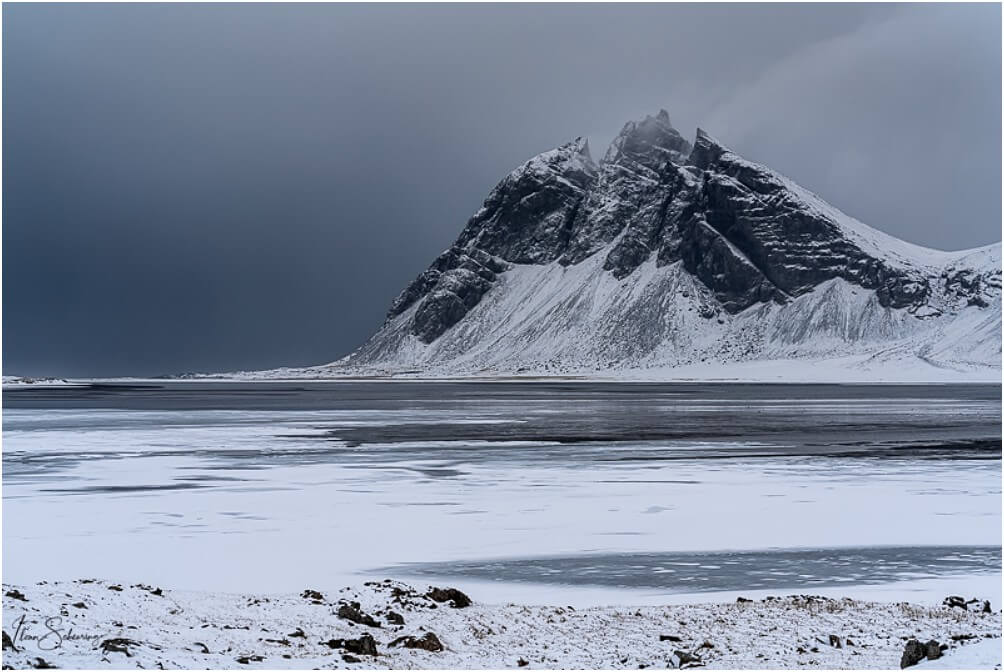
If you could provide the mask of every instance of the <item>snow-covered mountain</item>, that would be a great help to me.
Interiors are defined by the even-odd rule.
[[[742,363],[840,361],[861,371],[926,369],[999,375],[1001,359],[1001,244],[960,252],[943,252],[912,245],[862,224],[777,173],[740,157],[699,128],[693,146],[672,127],[667,112],[626,124],[601,161],[594,163],[586,141],[579,139],[532,158],[502,179],[469,221],[457,240],[396,298],[382,327],[357,351],[336,363],[300,371],[310,374],[419,372],[436,375],[529,373],[668,372],[678,366],[694,373]]]

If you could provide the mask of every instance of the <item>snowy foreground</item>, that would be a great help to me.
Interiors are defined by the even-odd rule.
[[[570,607],[469,604],[461,592],[420,590],[388,580],[325,595],[306,588],[300,595],[248,595],[176,592],[148,586],[84,580],[26,586],[3,585],[4,666],[31,667],[46,663],[60,667],[163,668],[632,668],[654,667],[765,668],[898,668],[907,639],[936,640],[948,646],[942,659],[920,663],[919,667],[1001,669],[1001,612],[799,596],[722,604],[575,609]]]

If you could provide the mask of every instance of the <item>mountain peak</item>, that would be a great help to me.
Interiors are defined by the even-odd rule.
[[[655,170],[667,161],[681,163],[686,154],[690,151],[690,145],[672,125],[667,111],[662,109],[654,116],[648,115],[640,121],[628,121],[606,151],[602,163],[636,162]]]

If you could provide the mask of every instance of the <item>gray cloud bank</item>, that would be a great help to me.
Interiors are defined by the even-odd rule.
[[[5,373],[88,375],[148,374],[328,362],[356,347],[379,324],[392,297],[450,243],[491,187],[516,164],[577,135],[590,136],[596,156],[625,121],[665,107],[686,136],[699,124],[738,151],[783,172],[868,224],[919,244],[957,250],[1001,240],[1000,5],[156,5],[8,5],[3,6],[3,364]]]

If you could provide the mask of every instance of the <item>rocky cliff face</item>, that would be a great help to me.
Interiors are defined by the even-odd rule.
[[[693,362],[697,358],[760,357],[806,325],[789,324],[798,310],[817,305],[821,296],[859,307],[876,332],[840,334],[842,345],[867,344],[869,338],[910,337],[927,329],[920,323],[978,308],[1000,321],[1000,245],[970,253],[943,253],[911,245],[862,225],[771,170],[740,157],[699,129],[693,146],[673,128],[667,112],[626,124],[599,164],[593,162],[586,141],[579,139],[526,161],[497,185],[451,247],[397,297],[381,330],[342,365],[399,367],[459,364],[499,368],[636,366]],[[516,293],[517,278],[530,275],[545,285],[558,279],[554,302],[524,316],[521,326],[511,321],[534,296]],[[837,311],[828,320],[862,320],[864,315]],[[787,324],[788,334],[768,333],[773,320]],[[569,335],[592,340],[591,344],[568,345]],[[747,346],[722,349],[726,343],[746,338]],[[604,303],[619,295],[622,312]],[[832,324],[822,330],[832,337]],[[697,314],[698,324],[684,313]]]
[[[447,250],[394,301],[389,312],[389,319],[397,317],[415,303],[420,302],[413,321],[412,332],[425,343],[430,343],[461,319],[493,285],[498,274],[508,268],[510,263],[525,264],[544,264],[555,260],[566,248],[581,204],[596,182],[597,168],[590,156],[587,142],[581,138],[533,158],[508,175],[491,192],[481,208],[470,220],[455,243]]]

